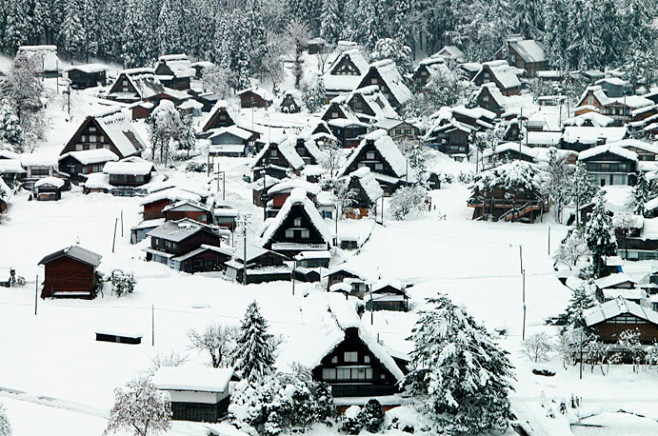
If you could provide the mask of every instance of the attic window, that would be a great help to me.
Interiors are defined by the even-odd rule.
[[[278,157],[278,150],[274,149],[272,149],[270,153],[271,157]]]
[[[358,362],[358,352],[344,352],[344,362],[349,363],[354,363]]]
[[[489,100],[489,96],[487,95],[483,95],[482,99],[484,102],[488,102]]]
[[[294,225],[295,227],[299,227],[302,225],[302,221],[301,218],[295,218],[294,221]]]
[[[364,358],[364,363],[370,363],[370,356],[368,355],[364,355],[363,360]]]
[[[308,229],[302,229],[301,232],[301,238],[304,239],[308,239],[310,237],[310,233]]]
[[[377,78],[372,78],[371,77],[370,82],[372,85],[377,85],[378,83]]]
[[[366,159],[370,160],[375,159],[375,153],[372,151],[370,151],[366,153]]]
[[[286,229],[285,232],[285,237],[289,239],[293,239],[294,237],[294,230],[290,229]]]
[[[338,363],[338,357],[335,355],[334,355],[331,360],[331,363],[336,364]]]
[[[89,132],[96,132],[96,130],[97,130],[95,126],[90,126],[89,128]]]

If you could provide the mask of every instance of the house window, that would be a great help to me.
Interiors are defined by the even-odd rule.
[[[371,85],[377,85],[378,83],[377,78],[371,78],[370,81]]]
[[[402,132],[401,129],[395,129],[394,133],[397,137],[397,135],[401,135]]]
[[[349,380],[351,375],[351,371],[350,368],[337,368],[337,379],[340,380]]]
[[[370,363],[370,356],[368,355],[364,355],[363,359],[364,361],[364,363]]]
[[[81,135],[81,142],[87,142],[87,135]]]
[[[95,126],[90,126],[89,128],[89,132],[96,132],[96,130],[97,130]]]
[[[407,135],[411,135],[412,132],[411,129],[406,129],[405,127],[404,132],[404,134]]]
[[[366,159],[370,160],[375,159],[375,155],[374,151],[370,151],[366,153]]]
[[[301,232],[301,238],[306,239],[308,239],[310,237],[310,233],[308,229],[302,229]]]
[[[272,149],[270,153],[271,157],[278,157],[278,150],[274,149]]]
[[[83,145],[81,144],[76,144],[75,147],[76,151],[82,151],[83,149]]]
[[[358,362],[358,352],[344,352],[344,362],[354,363]]]
[[[336,374],[337,372],[335,368],[324,368],[322,372],[322,376],[323,380],[336,380]]]
[[[338,118],[338,113],[336,112],[332,112],[331,114],[331,118],[335,119]]]
[[[382,163],[379,163],[375,164],[375,170],[381,171],[382,169],[383,171],[383,165]]]
[[[289,239],[293,239],[294,237],[294,230],[290,229],[286,229],[285,232],[285,237]]]
[[[488,102],[489,101],[489,97],[488,95],[484,95],[482,98],[482,99],[484,102]]]
[[[300,218],[295,218],[294,221],[294,226],[296,227],[300,227],[302,224],[302,219]]]
[[[331,363],[336,364],[338,363],[338,356],[334,355],[331,360]]]
[[[99,142],[105,142],[105,138],[104,135],[100,135],[99,138]]]
[[[90,142],[93,143],[97,142],[97,135],[93,134],[91,135],[90,136]]]

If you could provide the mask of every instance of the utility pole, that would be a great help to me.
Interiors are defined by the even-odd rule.
[[[152,317],[152,321],[151,325],[152,329],[152,346],[154,346],[155,334],[155,330],[154,325],[155,327],[154,314],[154,304],[152,304],[152,309],[151,313]]]
[[[374,310],[373,301],[372,290],[370,293],[370,317],[371,325],[373,325],[374,321]]]
[[[583,329],[581,326],[580,331],[580,354],[579,375],[579,379],[582,380],[583,370]]]
[[[122,209],[120,214],[121,222],[121,236],[123,239],[124,235],[124,224],[123,213],[123,209]]]
[[[521,274],[524,274],[523,262],[522,245],[519,245],[520,264],[520,268]]]
[[[335,229],[334,246],[338,246],[338,223],[339,211],[338,202],[336,202],[335,206],[336,210],[335,217]]]
[[[382,196],[381,199],[381,213],[382,215],[381,222],[382,227],[384,223],[384,196]]]
[[[265,221],[267,218],[267,194],[266,173],[266,169],[264,168],[261,172],[263,179],[263,189],[261,197],[262,197],[263,207],[263,220]]]
[[[112,253],[116,252],[115,251],[115,247],[116,235],[117,230],[118,218],[115,218],[114,229],[113,238],[112,249]]]
[[[38,273],[36,276],[35,290],[35,294],[34,311],[35,316],[37,315],[38,297],[38,283],[39,285],[38,277]]]
[[[242,225],[243,239],[243,285],[247,285],[248,281],[247,276],[247,220],[249,215],[245,214],[240,216],[238,223]]]
[[[522,340],[525,340],[526,320],[526,300],[525,293],[526,295],[525,288],[525,279],[526,275],[525,270],[523,270],[522,275],[522,290],[523,312],[523,317],[522,336]]]
[[[548,255],[552,254],[551,253],[551,228],[552,227],[548,226],[548,235],[547,239],[548,251]]]
[[[295,279],[296,273],[297,259],[295,258],[293,258],[293,263],[292,282],[292,294],[294,297],[295,293]]]

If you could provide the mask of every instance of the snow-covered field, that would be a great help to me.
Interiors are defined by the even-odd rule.
[[[315,285],[298,285],[294,296],[289,282],[242,286],[211,275],[177,273],[162,265],[143,261],[142,245],[129,245],[129,228],[139,222],[139,198],[124,198],[101,194],[85,195],[76,187],[57,202],[28,201],[26,192],[13,197],[6,220],[0,225],[0,269],[12,267],[29,281],[25,288],[0,288],[0,402],[6,406],[16,436],[44,434],[90,435],[101,434],[113,399],[113,389],[148,370],[153,355],[174,350],[187,355],[189,363],[206,363],[206,357],[188,349],[187,331],[212,323],[237,324],[249,302],[258,300],[273,332],[288,338],[283,347],[305,332],[307,319],[302,311],[307,293],[320,292]],[[390,348],[409,352],[411,344],[407,339],[425,299],[444,292],[489,328],[507,331],[501,339],[517,369],[516,391],[512,396],[513,408],[520,418],[532,423],[536,435],[568,435],[570,431],[567,419],[549,419],[540,404],[577,396],[584,398],[579,414],[590,417],[582,422],[605,427],[574,427],[574,435],[609,434],[656,434],[658,430],[658,376],[653,368],[634,375],[628,367],[613,367],[607,377],[587,369],[581,381],[576,367],[563,370],[557,358],[540,365],[556,371],[554,378],[532,375],[533,365],[519,352],[523,327],[523,282],[521,270],[525,269],[526,335],[543,330],[553,335],[556,328],[546,326],[544,320],[563,311],[571,292],[555,278],[550,251],[554,251],[567,230],[548,216],[536,224],[472,222],[467,204],[468,189],[457,182],[431,193],[436,209],[407,221],[394,221],[387,213],[382,227],[369,220],[340,222],[338,231],[373,232],[368,242],[358,254],[341,253],[351,265],[380,276],[414,283],[409,289],[413,304],[412,312],[375,312],[371,329]],[[38,261],[45,255],[78,241],[82,246],[103,255],[101,270],[108,272],[117,267],[134,272],[138,282],[135,293],[119,299],[106,294],[92,301],[37,299],[35,315],[35,289],[44,276]],[[37,151],[55,157],[79,122],[96,103],[92,92],[74,93],[72,118],[65,113],[62,97],[52,95],[47,112],[51,124],[47,139]],[[255,233],[260,225],[262,213],[251,204],[251,190],[241,177],[248,172],[249,160],[224,158],[219,163],[227,175],[227,199],[232,206],[252,214],[249,230]],[[94,331],[99,328],[126,328],[144,333],[141,346],[95,342]],[[444,156],[436,156],[433,166],[447,173],[472,172],[471,164],[459,164]],[[203,435],[207,425],[176,422],[169,435]],[[166,170],[173,181],[207,187],[205,176]],[[651,263],[636,264],[628,271],[639,278],[650,269]],[[114,254],[112,250],[115,220],[123,215],[123,235],[119,227]],[[217,425],[221,434],[238,434],[227,425]],[[614,413],[620,410],[649,418]],[[54,94],[54,84],[47,83],[49,92]],[[138,132],[144,133],[143,123],[138,123]],[[327,434],[325,429],[311,434]]]

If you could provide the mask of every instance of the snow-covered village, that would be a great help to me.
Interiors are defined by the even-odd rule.
[[[0,0],[0,436],[275,436],[279,435],[616,436],[658,435],[658,0]]]

